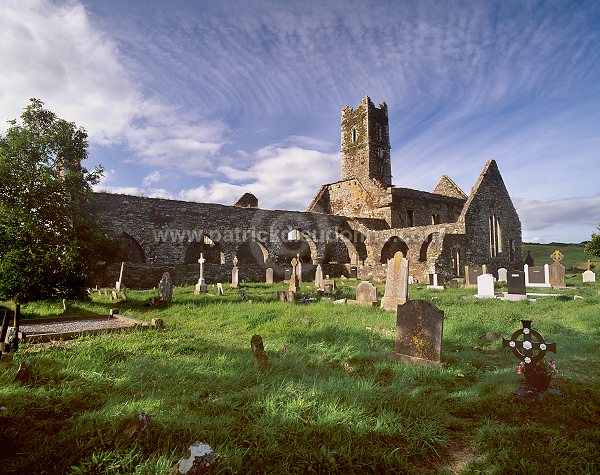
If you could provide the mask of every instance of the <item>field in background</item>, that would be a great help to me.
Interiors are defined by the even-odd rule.
[[[306,305],[275,302],[275,291],[284,285],[246,284],[252,302],[242,303],[237,290],[226,288],[226,296],[194,296],[192,287],[176,288],[172,307],[153,309],[146,304],[153,292],[129,292],[129,301],[118,304],[125,315],[145,320],[164,318],[166,329],[87,337],[61,344],[23,344],[17,354],[0,365],[0,462],[3,474],[43,473],[52,474],[164,474],[196,439],[212,445],[218,457],[220,473],[434,473],[549,473],[598,473],[600,437],[600,358],[598,316],[600,312],[600,284],[582,285],[580,276],[567,280],[573,287],[557,296],[532,302],[479,301],[472,298],[473,290],[449,289],[441,293],[410,285],[411,298],[427,298],[444,311],[443,368],[429,369],[387,361],[395,336],[395,314],[377,309],[317,302]],[[533,319],[533,327],[558,346],[556,384],[562,392],[535,403],[515,398],[513,391],[518,387],[517,361],[499,340],[487,341],[486,332],[508,335],[521,327],[520,319]],[[266,374],[258,374],[251,359],[250,336],[261,334],[272,366]],[[117,304],[95,294],[91,303],[70,302],[70,312],[106,312]],[[25,317],[62,314],[61,302],[39,302],[22,307]],[[11,382],[21,359],[31,359],[34,375],[26,386]],[[151,416],[148,432],[134,433],[129,422],[138,410]],[[340,296],[352,297],[356,281],[340,280]]]
[[[569,244],[553,243],[549,244],[523,243],[523,257],[527,257],[527,251],[531,251],[531,256],[533,257],[535,265],[552,264],[551,254],[557,249],[566,257],[560,262],[566,267],[566,271],[577,272],[581,272],[587,270],[587,260],[589,258],[596,269],[600,268],[600,258],[592,256],[588,256],[584,251],[584,245],[580,244]]]

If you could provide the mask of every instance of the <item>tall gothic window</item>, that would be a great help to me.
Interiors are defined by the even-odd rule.
[[[489,235],[490,257],[497,257],[502,251],[502,240],[501,227],[498,219],[495,214],[489,217]]]
[[[356,142],[358,137],[358,134],[356,128],[353,127],[351,131],[351,140],[352,142]]]

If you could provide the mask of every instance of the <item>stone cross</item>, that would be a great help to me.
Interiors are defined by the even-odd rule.
[[[238,262],[238,260],[237,256],[238,255],[234,256],[233,261],[233,265],[236,266],[237,266]]]
[[[293,258],[291,262],[292,267],[292,271],[290,276],[289,287],[289,291],[291,292],[295,292],[297,291],[296,280],[296,267],[298,264],[297,258]]]
[[[206,261],[207,260],[203,258],[203,254],[201,252],[198,262],[200,266],[200,270],[199,281],[200,284],[204,284],[203,267],[203,265]]]
[[[592,260],[588,259],[587,264],[587,270],[590,271],[591,269],[591,261]]]
[[[554,254],[553,252],[551,256],[555,263],[559,263],[564,257],[564,256],[559,250],[555,250]]]

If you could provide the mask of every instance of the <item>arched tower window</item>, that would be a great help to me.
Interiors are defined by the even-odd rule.
[[[353,127],[351,131],[351,142],[356,142],[358,138],[358,133],[355,127]]]
[[[381,141],[383,137],[382,131],[382,127],[381,124],[376,124],[377,140]]]

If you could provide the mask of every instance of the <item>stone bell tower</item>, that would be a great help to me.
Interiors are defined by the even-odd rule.
[[[376,107],[367,95],[355,109],[347,106],[341,112],[341,149],[342,157],[341,164],[342,180],[357,179],[367,187],[375,186],[384,189],[392,186],[388,116],[387,106],[385,102]]]

